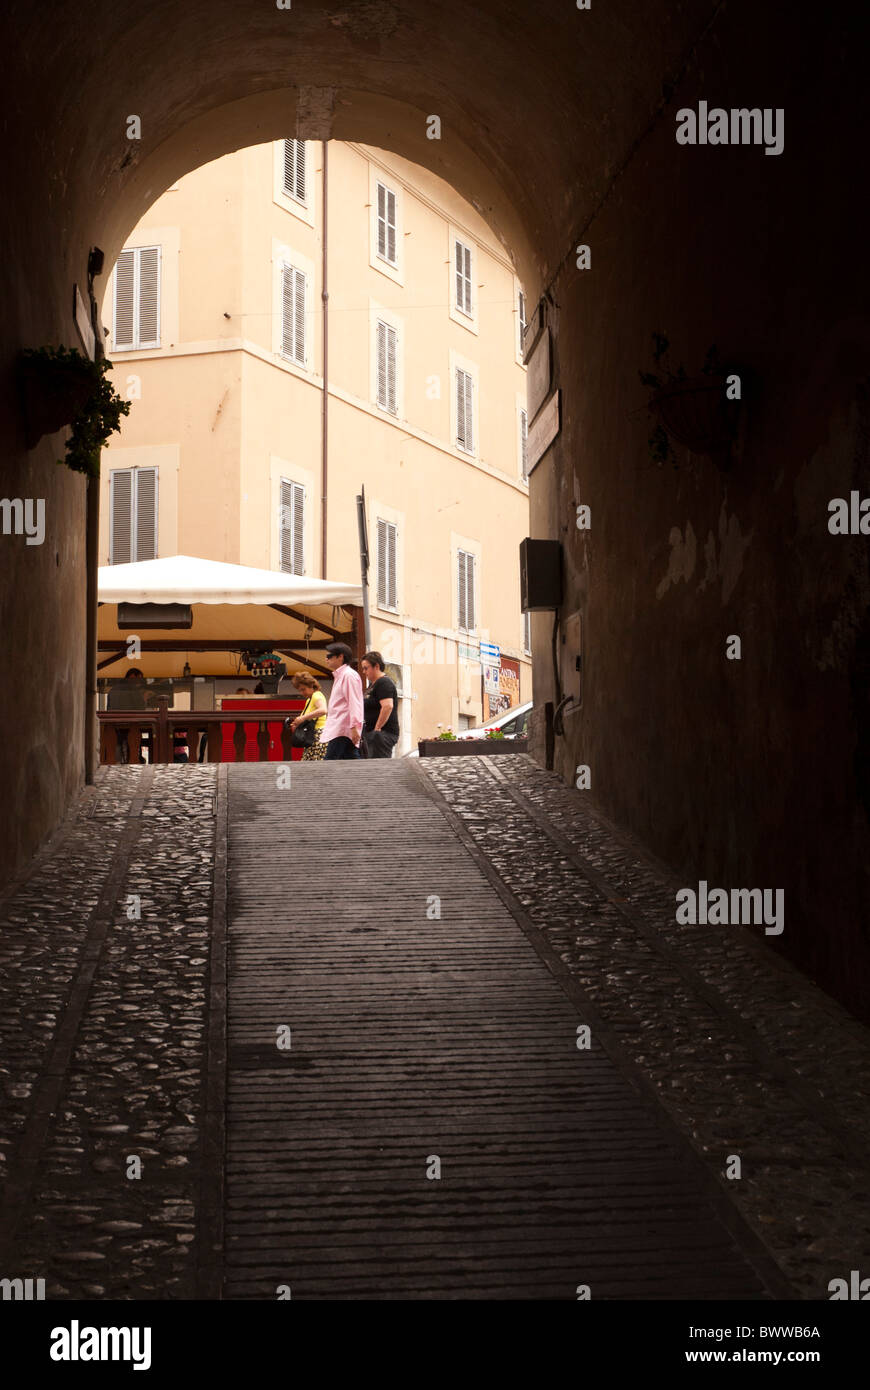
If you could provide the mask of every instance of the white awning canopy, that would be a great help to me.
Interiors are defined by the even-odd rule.
[[[98,598],[100,602],[204,604],[362,605],[362,586],[282,573],[181,555],[147,561],[100,567],[98,573]]]

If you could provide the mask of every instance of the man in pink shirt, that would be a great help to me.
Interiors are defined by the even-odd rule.
[[[326,646],[326,662],[333,675],[333,686],[329,700],[326,722],[320,739],[327,744],[324,760],[360,758],[359,746],[364,718],[364,704],[361,678],[351,665],[352,651],[345,643],[333,642]]]

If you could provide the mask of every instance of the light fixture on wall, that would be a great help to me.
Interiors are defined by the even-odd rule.
[[[185,679],[191,676],[191,667],[187,659],[184,664],[182,674]]]

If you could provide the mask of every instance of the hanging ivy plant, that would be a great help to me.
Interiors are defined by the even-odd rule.
[[[107,376],[113,365],[106,357],[94,362],[76,350],[62,346],[26,349],[19,354],[18,363],[25,419],[25,443],[31,449],[42,435],[70,426],[65,459],[56,461],[90,477],[98,476],[100,452],[110,435],[121,429],[121,417],[129,414],[131,404],[119,396]]]

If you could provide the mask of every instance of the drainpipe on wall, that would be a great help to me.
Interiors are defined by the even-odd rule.
[[[361,488],[361,493],[356,497],[360,554],[363,624],[364,639],[366,652],[371,649],[371,632],[368,590],[368,577],[370,561],[366,517],[364,483]]]
[[[324,140],[322,144],[322,281],[323,331],[322,366],[322,453],[321,466],[322,488],[322,516],[321,521],[322,535],[321,578],[327,579],[327,494],[328,472],[328,141]]]

